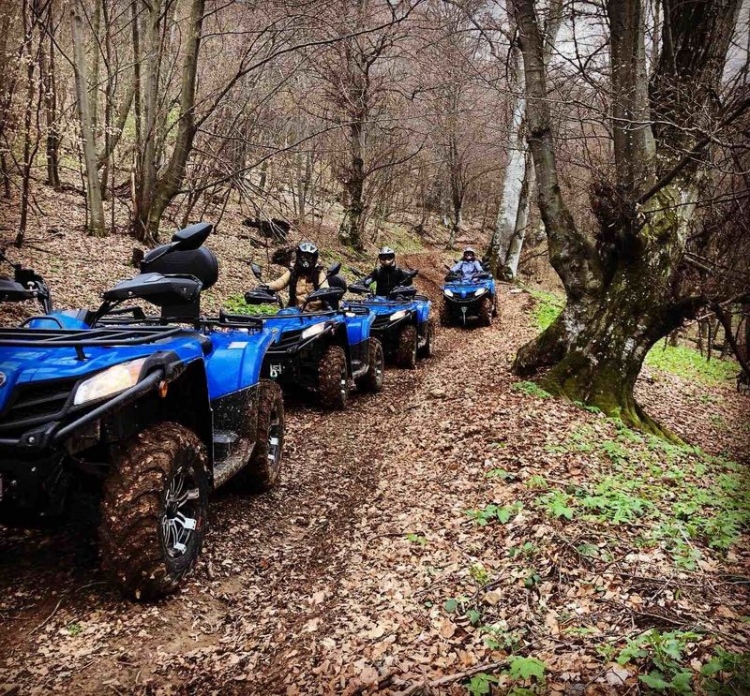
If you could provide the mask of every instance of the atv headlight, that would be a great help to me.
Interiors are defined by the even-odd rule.
[[[81,383],[75,392],[74,405],[80,405],[116,394],[136,385],[138,381],[143,366],[148,358],[142,358],[113,366]]]
[[[485,288],[481,288],[477,290],[476,290],[474,294],[475,297],[481,296],[483,294],[488,290]]]
[[[302,332],[301,337],[304,340],[310,338],[319,334],[323,332],[327,326],[322,322],[309,327]]]
[[[400,310],[390,315],[389,320],[390,318],[390,322],[394,322],[399,320],[403,318],[407,315],[407,310]]]
[[[453,297],[454,295],[454,294],[450,289],[446,289],[445,288],[444,293],[447,297]]]

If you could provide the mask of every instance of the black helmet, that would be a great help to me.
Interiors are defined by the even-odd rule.
[[[316,245],[310,242],[301,242],[296,248],[294,265],[298,271],[309,272],[313,270],[317,264],[319,253]]]
[[[475,251],[472,247],[468,246],[464,248],[463,253],[463,259],[466,260],[470,260],[468,257],[470,256],[473,261],[476,257],[476,253]]]
[[[379,250],[378,258],[381,264],[388,265],[392,265],[395,261],[395,251],[389,247],[385,246]]]

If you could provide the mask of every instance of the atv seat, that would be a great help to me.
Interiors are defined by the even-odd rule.
[[[131,279],[119,283],[113,288],[106,291],[103,295],[105,301],[116,302],[133,299],[143,299],[159,307],[172,307],[197,302],[202,286],[201,280],[191,276],[165,276],[159,273],[142,273]]]
[[[201,282],[202,290],[206,290],[215,284],[218,278],[218,260],[212,251],[205,247],[189,250],[173,251],[167,254],[163,253],[164,248],[172,245],[163,245],[154,249],[146,255],[140,265],[140,270],[142,274],[158,273],[164,276],[193,276]]]
[[[162,245],[150,251],[139,265],[141,273],[131,280],[123,281],[104,293],[104,301],[111,306],[100,308],[105,314],[109,313],[114,305],[125,300],[142,299],[162,308],[161,321],[194,322],[199,318],[200,292],[209,288],[217,282],[219,269],[217,257],[208,249],[201,246],[212,230],[212,224],[199,223],[177,231],[169,244]]]

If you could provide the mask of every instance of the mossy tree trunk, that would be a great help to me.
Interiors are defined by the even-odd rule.
[[[592,188],[592,205],[600,227],[595,237],[577,228],[559,186],[545,79],[543,44],[532,0],[512,0],[511,7],[519,28],[526,81],[528,141],[537,177],[539,206],[549,242],[550,261],[563,282],[568,300],[562,313],[548,329],[518,352],[513,369],[518,375],[538,376],[546,391],[601,408],[605,413],[620,416],[625,422],[656,432],[664,432],[636,403],[632,392],[648,350],[695,311],[705,299],[686,295],[676,281],[704,172],[696,158],[684,156],[696,147],[700,129],[708,131],[717,108],[712,93],[719,83],[740,0],[697,0],[691,3],[665,0],[666,40],[653,75],[647,78],[645,54],[645,11],[640,0],[608,0],[607,5],[611,35],[611,105],[615,182],[599,181]]]

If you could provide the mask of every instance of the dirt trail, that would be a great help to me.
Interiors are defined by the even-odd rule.
[[[397,693],[430,674],[459,672],[476,664],[487,650],[478,634],[447,620],[442,605],[469,568],[479,563],[507,578],[506,546],[519,545],[544,527],[534,524],[490,528],[478,535],[464,512],[492,500],[497,506],[511,505],[522,484],[486,480],[487,466],[511,467],[522,476],[544,473],[555,465],[544,449],[550,433],[566,432],[572,418],[591,419],[592,415],[551,400],[533,400],[510,388],[514,379],[507,369],[518,346],[534,333],[525,314],[530,298],[501,287],[501,322],[488,329],[440,331],[437,355],[410,372],[390,369],[381,395],[356,395],[345,413],[324,413],[300,403],[289,404],[284,475],[278,490],[252,499],[224,493],[212,501],[213,524],[199,568],[180,594],[151,607],[123,602],[101,577],[94,558],[78,552],[80,545],[70,532],[14,534],[0,530],[0,689],[18,685],[20,693],[133,694],[314,694]],[[539,608],[527,589],[510,583],[500,605],[509,623],[522,613],[527,621]],[[442,277],[439,253],[407,255],[401,262],[423,269],[421,288],[433,296]],[[678,426],[699,435],[701,447],[742,451],[743,442],[715,441],[716,433],[695,427],[702,415],[693,408]],[[549,594],[566,602],[564,585]],[[551,667],[568,655],[549,656]],[[594,675],[578,677],[584,684]]]
[[[283,677],[292,652],[301,653],[299,644],[288,641],[335,612],[339,581],[352,561],[350,547],[352,529],[379,495],[381,476],[388,477],[399,458],[403,436],[413,412],[441,410],[442,400],[429,404],[429,392],[444,386],[464,358],[456,344],[481,344],[483,333],[452,330],[441,333],[437,357],[419,363],[414,372],[389,369],[384,390],[380,395],[356,395],[345,413],[326,413],[292,401],[288,411],[285,469],[281,486],[269,495],[249,498],[220,493],[212,502],[212,527],[200,566],[181,594],[152,607],[123,602],[104,581],[93,559],[69,531],[0,534],[0,685],[19,685],[25,694],[54,688],[79,693],[101,693],[102,686],[129,693],[167,682],[207,687],[225,682],[227,667],[240,674],[250,670],[266,690]],[[437,260],[437,254],[411,255],[411,266],[420,267]],[[428,272],[420,287],[433,295],[440,275]],[[204,672],[206,659],[217,671]],[[200,665],[202,674],[196,677],[192,671]]]

